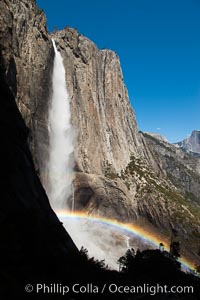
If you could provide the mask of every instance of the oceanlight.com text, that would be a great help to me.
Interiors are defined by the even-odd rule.
[[[84,285],[77,283],[71,286],[61,284],[57,283],[48,284],[42,283],[35,284],[37,285],[28,284],[25,286],[25,290],[27,293],[46,294],[59,294],[64,296],[68,294],[127,294],[148,294],[152,296],[159,294],[193,294],[195,289],[191,286],[170,286],[157,284],[155,285],[146,284],[135,286],[137,285],[118,285],[114,283],[109,284],[97,285],[90,283]]]

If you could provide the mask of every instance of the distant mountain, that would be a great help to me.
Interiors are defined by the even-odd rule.
[[[144,132],[147,134],[161,141],[169,143],[168,142],[168,141],[165,137],[160,134],[149,132]]]
[[[192,131],[191,135],[182,141],[175,143],[175,145],[187,151],[192,152],[195,154],[200,154],[200,131],[196,130]]]

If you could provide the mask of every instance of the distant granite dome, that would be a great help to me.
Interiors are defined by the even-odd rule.
[[[192,131],[191,135],[187,138],[182,141],[175,144],[176,145],[187,151],[189,151],[195,153],[200,154],[200,132],[199,130],[195,130],[193,131]]]

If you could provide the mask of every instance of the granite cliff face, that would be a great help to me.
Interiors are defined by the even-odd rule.
[[[13,92],[17,104],[27,125],[30,129],[29,140],[36,165],[42,179],[43,178],[44,162],[48,154],[48,138],[47,121],[48,103],[51,93],[51,77],[54,54],[51,41],[53,37],[63,57],[66,71],[66,81],[71,100],[72,123],[76,132],[77,141],[75,150],[76,176],[74,183],[75,191],[75,208],[125,221],[136,222],[164,236],[170,237],[172,228],[176,228],[179,234],[186,254],[198,261],[198,250],[197,240],[200,234],[199,211],[199,193],[200,189],[199,172],[199,161],[174,146],[138,131],[134,113],[130,105],[126,88],[123,81],[123,77],[118,56],[111,50],[98,50],[95,44],[75,30],[68,28],[52,33],[50,37],[47,32],[45,16],[36,6],[34,1],[17,1],[5,0],[0,3],[2,15],[0,31],[2,58],[2,65],[9,85]],[[187,250],[187,243],[191,243],[191,249]]]
[[[147,134],[144,134],[146,139],[148,142],[148,147],[154,151],[154,154],[157,158],[162,169],[165,170],[166,174],[173,183],[177,188],[179,187],[183,191],[193,194],[196,198],[199,198],[200,192],[200,159],[184,151],[180,148],[178,148],[174,145],[156,139]]]
[[[119,172],[129,163],[131,152],[137,157],[143,155],[143,150],[140,146],[141,142],[138,133],[134,112],[130,106],[127,91],[123,81],[123,77],[120,65],[119,59],[116,53],[110,50],[98,50],[95,44],[85,37],[80,35],[75,29],[67,28],[52,35],[64,59],[64,63],[66,68],[67,85],[71,98],[72,123],[77,130],[77,144],[75,156],[78,170],[88,173],[99,174],[104,174],[105,170],[110,166],[113,172]]]
[[[48,35],[46,25],[46,18],[44,14],[36,5],[35,0],[28,1],[26,0],[19,1],[7,0],[2,0],[0,4],[1,17],[0,22],[0,29],[1,51],[2,55],[1,59],[7,81],[15,96],[16,102],[28,128],[30,128],[29,140],[31,148],[37,168],[43,169],[43,165],[38,165],[43,162],[46,155],[45,151],[48,142],[47,125],[47,110],[48,102],[51,90],[51,75],[52,71],[54,54],[51,41]]]
[[[159,192],[162,199],[161,203],[165,205],[162,211],[166,211],[167,208],[169,213],[166,213],[167,218],[173,228],[177,228],[179,233],[182,238],[182,245],[185,245],[185,250],[190,242],[190,249],[193,254],[198,253],[198,244],[200,224],[199,220],[200,202],[200,162],[199,158],[187,153],[180,148],[151,136],[152,135],[142,133],[147,143],[147,145],[163,172],[159,180],[160,184],[164,178],[169,183],[168,187],[162,184],[156,187]]]

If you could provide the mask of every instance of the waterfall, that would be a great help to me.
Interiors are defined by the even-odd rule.
[[[75,208],[75,195],[74,186],[72,182],[72,203],[71,208],[72,214],[74,212]]]
[[[130,241],[129,243],[130,237],[129,236],[125,236],[126,244],[126,245],[128,249],[132,248],[130,246]]]
[[[53,70],[52,81],[53,88],[48,117],[49,141],[49,160],[47,166],[47,177],[46,190],[53,208],[56,209],[69,208],[69,198],[72,194],[73,172],[73,152],[74,148],[73,143],[73,129],[71,123],[70,100],[66,85],[65,74],[65,70],[62,57],[59,51],[58,51],[54,40],[52,40],[55,54]]]

